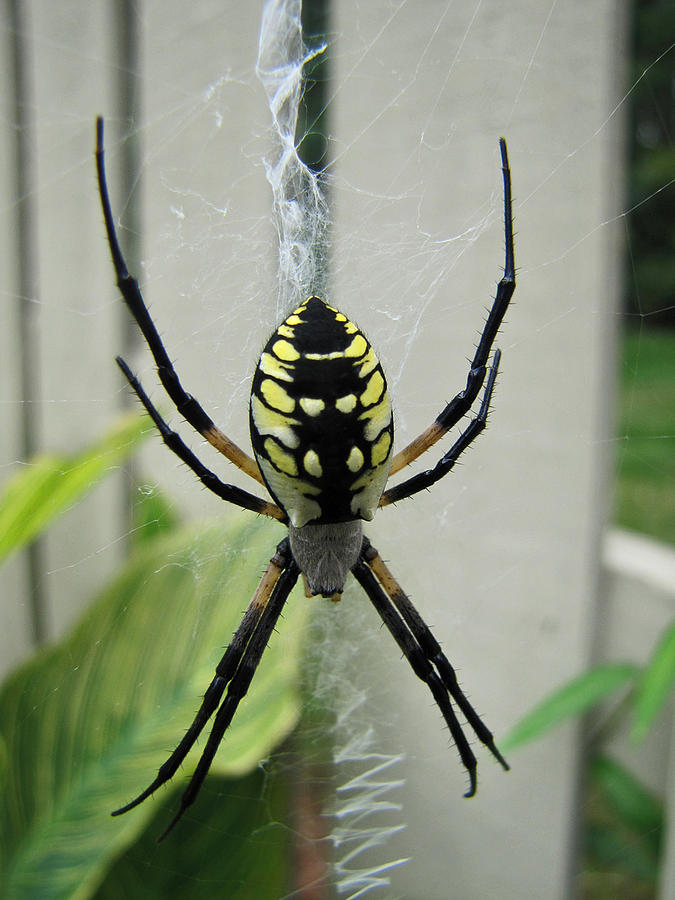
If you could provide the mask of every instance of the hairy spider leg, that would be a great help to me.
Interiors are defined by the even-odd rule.
[[[160,381],[179,412],[193,428],[207,440],[211,445],[248,475],[263,485],[263,480],[256,462],[227,437],[214,423],[196,399],[184,390],[145,304],[137,280],[130,275],[119,244],[114,224],[104,164],[104,119],[99,116],[96,121],[97,136],[96,147],[96,159],[99,193],[103,211],[107,236],[119,290],[126,305],[139,327],[155,360]]]
[[[498,285],[495,297],[470,366],[465,388],[452,399],[431,426],[393,457],[389,477],[393,475],[411,463],[432,446],[469,411],[485,380],[487,363],[493,344],[515,289],[515,274],[511,182],[506,143],[503,137],[499,141],[501,155],[504,191],[505,259],[504,274]]]
[[[384,492],[379,503],[380,507],[399,501],[431,486],[439,480],[451,470],[462,453],[478,436],[485,428],[486,423],[501,356],[501,352],[498,348],[495,353],[479,411],[475,418],[471,420],[457,440],[447,452],[436,464],[433,468],[417,474]]]
[[[213,714],[215,718],[203,752],[181,798],[178,811],[158,840],[163,840],[196,799],[219,746],[249,686],[286,601],[301,572],[287,538],[279,544],[203,698],[202,704],[183,739],[159,770],[154,782],[131,802],[112,813],[117,816],[133,808],[173,777]],[[428,686],[447,723],[471,782],[465,796],[475,794],[477,762],[455,711],[456,706],[475,733],[505,769],[509,768],[490,733],[458,686],[456,675],[434,636],[370,543],[364,538],[357,563],[351,569],[419,678]],[[450,401],[431,427],[394,457],[390,474],[402,469],[427,450],[468,412],[484,385],[484,392],[479,411],[435,466],[383,492],[378,504],[379,485],[371,506],[385,506],[431,486],[450,471],[459,457],[485,427],[500,360],[500,351],[496,348],[491,367],[488,363],[493,345],[515,287],[510,174],[505,140],[501,139],[506,245],[505,269],[471,364],[465,388]],[[154,358],[161,383],[178,410],[198,433],[251,477],[264,484],[258,463],[233,444],[215,425],[195,398],[183,389],[144,302],[138,283],[129,273],[120,248],[113,221],[104,166],[103,120],[98,118],[96,154],[99,189],[107,235],[120,292],[143,335]],[[280,506],[221,481],[197,457],[163,419],[124,360],[118,356],[117,363],[168,446],[212,492],[224,500],[288,524],[289,515]],[[281,326],[292,332],[296,323],[289,319]],[[340,322],[347,318],[326,305]],[[315,354],[322,359],[323,349]],[[280,360],[286,374],[287,364]]]
[[[204,486],[221,498],[238,506],[267,516],[285,522],[287,516],[278,506],[233,485],[223,483],[218,476],[206,467],[187,446],[178,434],[172,430],[153,405],[139,381],[122,358],[117,356],[116,361],[127,380],[156,426],[164,442],[197,476]]]
[[[416,639],[378,582],[366,561],[362,557],[352,569],[352,573],[365,591],[382,620],[399,646],[414,672],[429,688],[448,726],[459,753],[463,765],[468,772],[470,784],[464,796],[469,798],[475,794],[477,785],[477,762],[450,702],[448,690],[437,673]]]
[[[240,702],[247,692],[263,653],[275,628],[286,601],[299,576],[299,568],[292,559],[280,576],[275,586],[234,675],[231,680],[226,696],[216,714],[213,726],[202,755],[186,789],[182,794],[178,811],[158,840],[159,843],[167,836],[196,798],[224,735],[232,720]]]
[[[459,686],[454,668],[447,659],[434,635],[390,571],[375,548],[365,539],[362,555],[409,628],[428,660],[435,666],[443,683],[480,741],[485,745],[506,771],[511,768],[496,746],[492,732],[486,727]]]
[[[160,768],[154,781],[131,802],[113,812],[113,816],[124,814],[141,803],[173,777],[219,704],[226,689],[227,693],[219,709],[203,754],[183,796],[179,811],[158,840],[162,841],[195,799],[225,732],[231,721],[241,700],[245,695],[287,598],[298,577],[297,565],[291,560],[288,540],[284,539],[279,545],[264,574],[242,620],[216,669],[216,674],[204,695],[203,701],[190,727],[172,754]]]
[[[219,704],[226,687],[233,677],[263,611],[286,563],[286,558],[279,554],[271,559],[232,639],[215,670],[216,674],[204,695],[203,701],[192,723],[184,736],[169,758],[160,768],[157,776],[151,784],[131,802],[112,812],[113,817],[126,813],[144,801],[162,785],[171,779],[198,738],[208,720]]]

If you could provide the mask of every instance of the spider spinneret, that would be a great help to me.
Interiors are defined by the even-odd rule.
[[[288,527],[288,535],[279,543],[238,628],[219,663],[194,720],[151,784],[131,802],[112,813],[118,815],[131,810],[173,777],[212,715],[215,720],[198,764],[181,798],[179,809],[159,840],[164,838],[196,798],[219,745],[248,687],[293,586],[302,573],[310,594],[338,599],[350,571],[360,584],[417,676],[427,685],[444,718],[470,779],[466,797],[475,794],[477,761],[455,711],[461,713],[476,736],[505,769],[509,768],[488,730],[458,685],[456,675],[438,642],[362,530],[362,521],[370,521],[377,509],[418,493],[442,478],[485,427],[500,359],[500,350],[492,348],[515,288],[510,171],[505,140],[500,139],[504,195],[505,266],[464,385],[425,431],[394,456],[392,411],[384,372],[367,338],[345,314],[314,295],[301,302],[276,329],[264,348],[253,376],[249,414],[253,459],[221,432],[197,400],[183,388],[145,305],[138,283],[128,272],[116,234],[105,175],[102,118],[97,119],[96,159],[99,189],[107,235],[120,294],[141,331],[154,358],[161,383],[185,421],[225,457],[270,492],[271,501],[224,482],[206,467],[164,420],[123,358],[116,360],[167,445],[215,495],[229,502],[279,521]],[[388,488],[388,480],[435,444],[470,411],[482,390],[479,409],[444,455],[433,466]]]

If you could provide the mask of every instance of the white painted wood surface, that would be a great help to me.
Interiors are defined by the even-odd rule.
[[[459,669],[463,687],[498,736],[546,693],[589,666],[599,573],[599,548],[606,507],[614,341],[618,295],[616,280],[617,231],[610,223],[619,209],[621,122],[608,116],[623,89],[616,79],[623,36],[613,3],[565,6],[430,3],[400,5],[385,26],[378,5],[339,4],[336,25],[343,42],[338,57],[337,135],[343,191],[336,192],[338,249],[350,263],[336,266],[339,296],[353,296],[365,283],[370,333],[390,333],[384,356],[390,373],[405,353],[396,392],[400,440],[412,438],[463,383],[467,362],[502,263],[501,193],[497,138],[508,139],[513,178],[518,288],[499,341],[504,353],[490,426],[456,472],[432,492],[375,522],[376,537]],[[418,823],[393,840],[392,857],[411,855],[416,861],[393,876],[399,894],[414,897],[424,871],[424,898],[561,898],[570,894],[579,797],[579,732],[569,726],[513,755],[513,770],[507,777],[480,752],[480,789],[474,801],[461,800],[464,778],[447,757],[447,737],[438,729],[438,715],[421,690],[401,692],[389,750],[403,742],[408,759],[403,797],[406,820]],[[398,257],[379,248],[387,233],[405,236]],[[372,222],[375,251],[358,252],[364,221]],[[393,653],[388,685],[407,675]],[[398,319],[379,313],[395,294]],[[402,200],[377,204],[382,194]]]
[[[3,93],[7,115],[2,118],[3,166],[7,166],[7,192],[3,194],[4,263],[3,316],[11,320],[11,328],[3,332],[3,403],[2,408],[3,474],[9,475],[22,454],[18,436],[25,406],[18,377],[22,348],[17,333],[20,303],[29,306],[35,323],[31,332],[38,397],[28,406],[41,449],[71,453],[100,434],[118,407],[118,379],[108,360],[119,332],[119,312],[113,299],[100,291],[111,275],[108,263],[96,245],[103,233],[93,191],[92,158],[94,112],[109,101],[112,92],[108,18],[105,3],[45,4],[20,2],[21,34],[14,34],[9,4],[3,5]],[[52,529],[43,543],[42,568],[36,577],[44,600],[44,628],[49,638],[61,634],[104,578],[122,560],[122,546],[116,552],[124,516],[116,501],[120,488],[113,477]],[[16,135],[13,124],[14,82],[10,74],[12,44],[20,46],[27,85],[26,103],[32,159],[28,197],[35,215],[28,224],[34,264],[31,282],[38,295],[21,297],[18,281],[16,235],[21,198],[16,198]],[[16,582],[2,571],[2,668],[18,662],[31,646],[33,628],[27,592],[15,593]],[[9,567],[22,581],[26,578],[22,561],[13,561]]]
[[[383,512],[368,532],[443,642],[471,699],[498,736],[550,689],[590,665],[597,621],[600,545],[608,503],[619,244],[614,218],[621,209],[621,114],[612,112],[623,95],[624,25],[621,3],[542,5],[535,2],[455,4],[436,1],[390,5],[338,0],[331,35],[334,73],[332,133],[335,153],[334,301],[357,320],[377,347],[395,392],[399,447],[427,424],[465,380],[466,366],[504,257],[497,138],[508,138],[513,175],[519,284],[500,342],[504,356],[489,430],[454,474],[430,494]],[[149,356],[138,341],[127,342],[128,323],[114,286],[93,177],[93,120],[98,112],[108,116],[108,169],[123,234],[130,205],[141,199],[143,292],[184,382],[235,440],[246,447],[248,378],[274,320],[275,238],[262,160],[268,145],[269,110],[254,72],[261,5],[205,0],[130,4],[127,25],[139,35],[138,110],[132,133],[141,146],[139,180],[132,192],[120,190],[121,109],[117,86],[124,74],[113,16],[126,6],[76,0],[57,4],[24,3],[37,166],[38,306],[41,398],[34,411],[45,449],[73,450],[102,431],[122,405],[123,389],[112,358],[123,350],[164,410]],[[572,726],[514,756],[508,777],[480,752],[480,794],[473,802],[460,799],[465,782],[434,707],[371,615],[364,614],[374,638],[356,668],[342,677],[365,680],[370,705],[360,714],[378,724],[377,748],[407,755],[395,771],[407,784],[391,794],[408,826],[379,859],[410,856],[413,861],[392,871],[392,896],[471,900],[570,896],[579,787],[579,733]],[[48,533],[44,579],[49,637],[60,636],[123,556],[131,469],[125,467]],[[8,475],[20,459],[16,272],[11,263],[2,265],[0,474]],[[11,29],[3,10],[3,124],[0,130],[0,250],[4,261],[15,258],[13,215]],[[20,560],[1,572],[1,663],[6,670],[29,651],[32,637]],[[192,515],[212,514],[218,505],[156,440],[143,451],[140,470]],[[353,590],[342,601],[345,617],[366,601]]]

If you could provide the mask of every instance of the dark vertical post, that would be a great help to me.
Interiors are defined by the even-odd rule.
[[[19,375],[21,390],[20,416],[21,452],[25,461],[35,455],[40,448],[39,412],[41,396],[39,370],[40,351],[39,332],[39,280],[36,182],[35,167],[36,139],[32,111],[34,107],[31,79],[31,43],[29,34],[30,24],[24,16],[25,5],[19,0],[9,0],[10,48],[13,78],[15,139],[14,172],[15,193],[13,206],[16,224],[16,253],[15,257],[18,311],[18,322],[21,364]],[[37,539],[25,550],[32,634],[35,644],[41,644],[46,638],[46,597],[42,578],[44,549],[42,542]]]

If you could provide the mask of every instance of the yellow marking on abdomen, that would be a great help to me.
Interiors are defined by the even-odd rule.
[[[254,426],[261,435],[270,435],[291,449],[297,448],[300,442],[298,436],[293,427],[301,424],[298,420],[283,415],[270,409],[254,394],[251,399],[251,409]]]
[[[349,489],[355,493],[350,503],[350,508],[354,516],[363,518],[367,521],[372,520],[387,479],[388,471],[388,465],[385,463],[365,470],[360,477],[353,482]]]
[[[344,351],[344,355],[349,358],[359,358],[363,356],[368,348],[368,343],[361,333],[358,333]]]
[[[364,463],[364,457],[362,451],[357,446],[353,446],[350,451],[349,455],[347,458],[347,466],[350,471],[354,473],[358,472],[362,467]]]
[[[356,405],[357,399],[354,394],[349,394],[335,400],[335,405],[337,410],[346,414],[352,412]]]
[[[304,496],[320,495],[323,490],[319,487],[299,478],[293,482],[293,487]]]
[[[359,377],[364,378],[374,370],[378,364],[378,360],[371,346],[362,362],[358,363],[359,367]]]
[[[350,486],[350,491],[356,491],[371,483],[374,476],[374,470],[368,467]]]
[[[288,370],[289,366],[277,360],[271,353],[263,352],[259,362],[258,367],[264,374],[269,375],[277,379],[292,382],[293,377]]]
[[[325,353],[311,352],[304,354],[305,358],[314,361],[331,360],[343,358],[345,356],[345,352],[341,351],[331,351],[333,352]]]
[[[384,379],[380,371],[375,371],[369,380],[366,389],[359,397],[360,401],[363,406],[370,406],[379,400],[384,390],[385,386]]]
[[[303,466],[306,471],[315,478],[319,478],[322,476],[323,472],[318,454],[314,450],[310,450],[305,453],[303,460]]]
[[[325,408],[325,402],[319,398],[312,398],[304,397],[299,400],[300,406],[308,416],[315,417],[319,415]]]
[[[316,488],[303,480],[291,477],[278,471],[265,456],[259,456],[259,463],[265,479],[271,490],[278,498],[292,524],[298,528],[321,516],[321,507],[318,502],[305,495],[312,493],[320,493],[320,489]]]
[[[391,446],[391,437],[389,432],[385,431],[377,441],[373,445],[371,451],[371,461],[373,466],[378,466],[387,459]]]
[[[288,341],[282,339],[275,342],[272,347],[273,353],[281,360],[288,362],[293,362],[299,359],[300,354],[296,348]]]
[[[268,378],[263,380],[260,385],[260,392],[268,405],[284,413],[289,413],[293,411],[295,407],[295,400],[285,391],[283,387],[276,382]]]
[[[276,468],[288,475],[294,476],[298,475],[297,465],[293,456],[284,450],[277,442],[270,438],[264,440],[264,448],[267,456]]]
[[[381,432],[388,426],[391,419],[391,406],[388,395],[386,391],[382,400],[376,405],[367,410],[360,415],[359,419],[365,422],[363,430],[366,440],[373,442]]]

